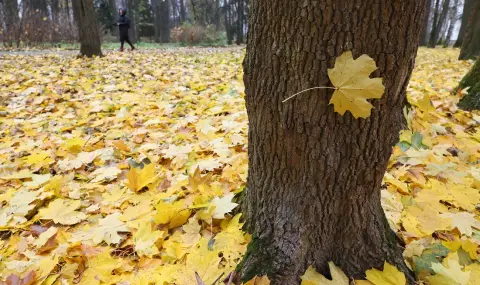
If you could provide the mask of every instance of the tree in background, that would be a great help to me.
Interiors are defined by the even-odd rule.
[[[106,33],[107,29],[111,31],[111,30],[116,27],[112,24],[115,23],[116,18],[116,14],[112,14],[111,12],[112,10],[110,6],[111,5],[108,0],[94,0],[94,4],[97,16],[98,23],[103,26],[105,30],[104,30]]]
[[[152,0],[152,6],[154,18],[155,36],[155,41],[162,43],[168,43],[170,40],[170,9],[169,0]]]
[[[457,18],[457,14],[458,10],[459,0],[453,0],[453,5],[449,8],[448,23],[448,28],[443,47],[445,48],[449,46],[455,25],[458,19]]]
[[[461,47],[462,45],[468,23],[470,13],[472,8],[473,2],[475,0],[464,0],[463,12],[461,16],[461,24],[457,39],[454,45],[454,47]]]
[[[436,0],[434,13],[432,27],[428,44],[428,47],[434,48],[437,44],[440,37],[442,31],[442,27],[444,26],[447,19],[447,16],[450,4],[450,0]]]
[[[101,47],[100,34],[99,29],[96,18],[96,13],[94,7],[93,0],[72,0],[73,8],[75,19],[77,23],[78,28],[79,40],[81,45],[80,50],[80,55],[89,57],[96,56],[102,56]]]
[[[154,36],[155,32],[154,25],[153,26],[154,20],[151,6],[149,0],[139,0],[138,9],[138,25],[137,23],[139,37],[150,37]]]
[[[431,29],[432,4],[432,0],[427,0],[426,16],[425,16],[423,24],[422,31],[420,37],[420,46],[426,46],[428,42],[430,33],[429,32]]]
[[[390,229],[380,202],[380,189],[394,143],[398,141],[399,132],[402,126],[406,90],[414,64],[427,0],[390,1],[391,5],[384,5],[383,1],[360,0],[353,2],[348,0],[301,1],[283,0],[251,1],[246,57],[244,61],[244,77],[247,109],[249,121],[249,166],[247,187],[242,207],[246,218],[246,228],[253,236],[239,269],[245,282],[256,275],[269,275],[273,285],[301,283],[299,277],[310,264],[320,273],[330,277],[327,262],[332,261],[350,277],[361,279],[366,269],[382,267],[385,260],[405,272],[411,285],[414,277],[404,262],[401,248],[394,233]],[[284,104],[282,99],[310,87],[331,86],[327,71],[344,51],[352,51],[354,59],[366,54],[373,58],[379,69],[372,74],[383,78],[385,92],[382,98],[372,102],[375,108],[367,119],[356,119],[348,112],[341,117],[328,102],[333,92],[327,89],[312,91]]]
[[[19,9],[17,0],[4,0],[3,2],[4,16],[4,20],[6,29],[5,36],[6,34],[6,39],[5,43],[8,43],[10,47],[13,45],[13,41],[16,33],[18,36],[18,27],[20,23],[19,18]],[[19,45],[19,40],[18,43]]]
[[[480,1],[476,1],[475,5],[473,6],[471,11],[469,17],[468,23],[463,41],[459,58],[460,60],[469,59],[476,59],[480,54]]]

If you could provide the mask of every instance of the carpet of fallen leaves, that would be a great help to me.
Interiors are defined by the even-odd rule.
[[[206,284],[219,284],[236,268],[251,237],[242,231],[241,215],[237,213],[238,194],[244,191],[247,173],[247,116],[245,111],[241,64],[244,53],[242,49],[214,49],[180,50],[176,52],[112,53],[101,59],[80,59],[64,55],[26,56],[2,56],[0,73],[0,284],[142,284],[197,285],[197,275]],[[401,132],[399,144],[395,146],[382,194],[382,202],[391,226],[406,243],[405,258],[422,283],[436,285],[444,284],[480,285],[479,245],[480,235],[479,205],[480,201],[480,115],[457,110],[456,103],[461,95],[450,94],[473,63],[456,61],[458,50],[443,49],[431,50],[421,49],[408,91],[408,98],[413,108],[404,110],[409,129]],[[357,284],[402,284],[397,269],[386,264],[385,269],[367,271],[367,280]],[[330,283],[310,268],[303,277],[303,284],[349,284],[347,280]],[[332,264],[332,276],[342,276],[342,272]],[[269,284],[264,277],[248,284]]]

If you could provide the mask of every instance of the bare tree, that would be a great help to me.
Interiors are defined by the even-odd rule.
[[[450,45],[451,37],[453,33],[454,28],[457,21],[457,16],[459,0],[453,0],[453,5],[454,6],[450,7],[449,13],[448,28],[443,47],[445,48],[449,46]]]
[[[441,11],[439,5],[441,1],[442,0],[436,0],[435,10],[434,17],[432,25],[432,29],[428,45],[430,47],[435,47],[441,34],[442,27],[443,27],[447,18],[447,14],[449,9],[450,0],[443,0],[443,3]]]

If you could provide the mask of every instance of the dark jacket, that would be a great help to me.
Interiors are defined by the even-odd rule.
[[[124,14],[119,16],[118,23],[120,35],[120,40],[124,40],[128,39],[128,31],[130,27],[130,21],[126,15]]]

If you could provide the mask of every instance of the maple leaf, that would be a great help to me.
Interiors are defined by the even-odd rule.
[[[463,271],[460,265],[457,260],[453,259],[445,259],[444,262],[445,265],[438,263],[432,264],[432,269],[438,275],[426,277],[432,285],[444,285],[451,284],[462,285],[466,285],[470,278],[470,272]]]
[[[465,235],[468,236],[472,236],[473,231],[472,227],[474,227],[478,229],[480,229],[480,223],[475,217],[475,215],[467,212],[461,212],[459,213],[444,213],[440,215],[442,218],[446,218],[451,219],[452,223],[452,226],[456,228],[460,231],[460,233]]]
[[[142,162],[139,167],[131,167],[127,175],[128,181],[127,186],[133,191],[138,191],[151,184],[155,182],[157,178],[155,175],[155,165],[148,160],[144,163]]]
[[[133,236],[135,247],[136,252],[141,256],[146,256],[151,258],[154,255],[159,253],[158,249],[155,245],[158,239],[162,238],[165,232],[159,231],[152,231],[152,227],[151,223],[147,222],[140,224],[139,228]]]
[[[382,83],[382,78],[369,78],[370,74],[377,69],[375,61],[367,55],[363,55],[354,60],[351,51],[347,51],[337,58],[335,63],[335,67],[328,70],[328,75],[333,85],[336,89],[329,103],[334,105],[334,111],[342,115],[348,110],[356,118],[366,118],[370,116],[373,106],[365,99],[377,99],[381,98],[384,92],[385,88]]]
[[[234,194],[233,193],[229,193],[222,198],[216,197],[211,201],[211,204],[216,207],[215,208],[213,214],[213,218],[218,219],[223,219],[225,215],[226,214],[230,212],[236,207],[239,205],[237,203],[233,203],[232,200],[234,198]]]
[[[91,182],[93,183],[105,181],[111,181],[117,178],[117,177],[121,172],[121,170],[116,167],[102,167],[104,168],[99,168],[97,169],[92,173],[89,176],[93,178]]]
[[[366,279],[371,282],[375,285],[406,285],[406,279],[404,273],[399,271],[396,267],[392,265],[385,261],[383,271],[376,269],[370,269],[366,271]]]
[[[332,280],[327,279],[322,275],[317,272],[312,266],[309,266],[304,275],[300,277],[302,278],[302,285],[349,285],[349,279],[341,269],[336,266],[332,261],[328,263]]]
[[[104,241],[108,244],[119,244],[122,238],[117,232],[129,232],[129,228],[119,219],[121,213],[116,212],[109,215],[102,219],[100,219],[97,226],[86,232],[81,232],[73,234],[74,240],[78,241],[87,240],[92,240],[94,244],[98,244]]]
[[[0,281],[0,285],[30,285],[35,283],[36,279],[36,275],[35,271],[29,271],[22,279],[20,276],[13,274],[13,273],[8,276],[5,281]]]
[[[80,222],[85,219],[86,219],[87,215],[81,212],[76,211],[81,205],[81,201],[75,200],[57,199],[49,204],[47,208],[40,209],[38,216],[41,219],[53,220],[56,223],[67,225],[72,225]]]

